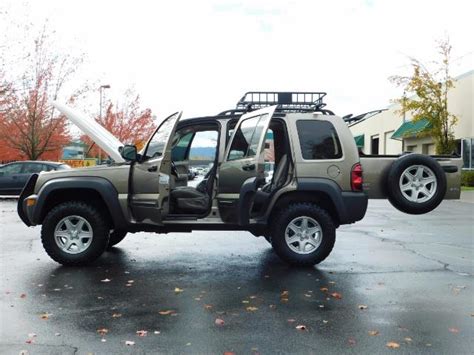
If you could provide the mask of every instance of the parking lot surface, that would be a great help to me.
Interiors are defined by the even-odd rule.
[[[18,220],[15,200],[0,200],[0,354],[18,354],[22,351],[32,354],[196,353],[200,354],[347,353],[377,354],[398,352],[405,353],[474,354],[473,239],[473,203],[447,200],[431,214],[412,216],[398,212],[385,201],[371,201],[366,218],[356,225],[339,227],[334,251],[325,262],[314,268],[293,268],[280,261],[266,241],[245,232],[200,232],[162,235],[139,233],[130,235],[90,267],[70,268],[57,265],[44,252],[39,238],[40,228],[27,228]]]

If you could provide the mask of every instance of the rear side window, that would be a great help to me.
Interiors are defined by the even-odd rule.
[[[307,120],[301,120],[296,122],[303,159],[308,160],[338,159],[342,157],[342,151],[340,142],[334,126],[329,121]]]

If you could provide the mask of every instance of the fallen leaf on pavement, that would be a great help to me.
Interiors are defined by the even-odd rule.
[[[250,306],[246,308],[247,311],[252,312],[259,310],[257,309],[259,308],[255,307]]]
[[[356,342],[355,338],[351,337],[349,338],[348,339],[348,344],[351,346],[355,346],[357,344],[357,340]]]
[[[106,342],[107,341],[104,337],[103,339],[102,337],[101,342]]]
[[[253,295],[248,298],[252,299],[256,299],[258,297],[254,295]]]
[[[146,334],[149,333],[145,330],[138,330],[137,332],[136,330],[136,334],[140,337],[144,337],[148,335]]]
[[[33,343],[33,339],[28,339],[24,342],[28,344],[32,344]]]
[[[106,282],[110,282],[111,280],[107,278],[99,281],[103,282],[106,283]]]
[[[127,283],[131,283],[130,284],[135,282],[133,281],[135,280],[128,280]]]
[[[312,295],[310,294],[304,294],[304,296],[310,298],[308,297],[312,297]]]
[[[218,318],[215,320],[215,324],[218,326],[223,326],[225,323],[223,319]]]
[[[183,289],[178,288],[180,287],[175,287],[174,291],[175,293],[179,293],[183,292]]]
[[[170,315],[175,313],[175,311],[173,310],[166,310],[162,311],[157,312],[161,315]]]
[[[323,320],[323,323],[326,324],[330,321],[327,320]]]
[[[270,305],[269,306],[270,309],[275,309],[276,307],[276,305],[272,304]]]
[[[251,303],[247,300],[242,300],[242,303],[245,304]]]
[[[154,334],[158,335],[162,332],[159,331],[154,331]]]
[[[323,292],[328,292],[328,288],[326,287],[322,287],[319,289]]]
[[[136,343],[133,341],[125,341],[125,345],[130,346],[132,346]]]
[[[51,314],[45,313],[44,313],[40,315],[40,318],[44,320],[48,320]]]
[[[204,307],[207,311],[208,310],[212,309],[212,305],[206,304],[205,303]]]
[[[55,336],[61,336],[61,333],[55,333]]]
[[[37,336],[35,333],[29,333],[28,336],[29,338],[33,338]]]
[[[452,327],[448,329],[451,333],[458,333],[461,331],[457,328]]]
[[[235,355],[235,353],[233,352],[226,351],[222,354],[225,355]]]
[[[20,298],[23,298],[21,299],[26,298],[26,293],[25,295],[24,293],[20,295]]]
[[[97,333],[101,335],[102,336],[106,335],[108,333],[108,329],[104,328],[99,328],[101,329],[97,329]]]
[[[368,308],[368,306],[366,305],[360,305],[357,307],[361,310],[364,310]]]
[[[304,325],[298,325],[295,327],[297,330],[306,331],[307,331],[307,327]]]
[[[283,291],[282,291],[280,296],[283,297],[287,297],[289,295],[289,291],[285,290]]]
[[[280,301],[284,303],[288,302],[289,299],[287,298],[281,298],[281,300]]]
[[[396,349],[400,348],[400,344],[396,342],[392,341],[391,341],[387,343],[386,342],[386,346],[391,349]]]
[[[412,341],[412,338],[409,337],[405,337],[404,340],[409,343],[410,342]]]
[[[113,313],[112,316],[112,318],[118,318],[122,316],[122,314],[118,313]]]
[[[291,319],[291,318],[287,320],[289,323],[292,323],[296,321],[295,319]]]
[[[342,299],[342,295],[341,294],[337,292],[333,292],[332,294],[331,292],[331,296],[336,299]]]
[[[199,297],[195,297],[194,300],[199,301],[202,299]]]
[[[375,330],[372,330],[368,331],[368,334],[371,336],[375,336],[379,335],[379,331]]]

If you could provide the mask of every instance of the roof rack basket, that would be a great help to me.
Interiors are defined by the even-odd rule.
[[[231,114],[251,111],[269,106],[277,105],[277,111],[284,112],[320,112],[324,114],[334,114],[330,111],[323,108],[327,105],[323,102],[323,98],[327,95],[325,92],[273,92],[252,91],[250,92],[246,92],[238,102],[235,109],[222,112],[221,114]]]

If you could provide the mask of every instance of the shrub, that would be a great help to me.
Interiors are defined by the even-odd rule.
[[[461,185],[464,186],[469,186],[473,187],[474,185],[474,170],[463,170],[461,173]]]

